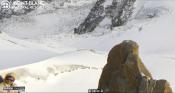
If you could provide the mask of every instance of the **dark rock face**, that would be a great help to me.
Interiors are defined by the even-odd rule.
[[[114,46],[111,50],[108,55],[107,63],[103,69],[99,82],[98,89],[102,89],[104,92],[105,93],[172,93],[172,91],[170,87],[168,82],[165,80],[153,80],[151,73],[149,71],[142,62],[138,54],[138,49],[139,47],[136,42],[128,40],[126,41],[124,41],[118,45]],[[167,91],[169,92],[164,92]]]
[[[84,34],[82,33],[92,32],[99,24],[105,17],[104,12],[104,8],[103,3],[106,1],[104,0],[98,0],[95,5],[91,10],[91,11],[83,23],[81,24],[80,25],[78,28],[75,28],[74,32],[78,34]]]
[[[142,75],[141,74],[138,67],[138,46],[135,42],[131,41],[124,41],[124,42],[120,44],[115,46],[109,53],[108,56],[107,63],[104,68],[100,79],[98,88],[104,90],[104,93],[116,92],[117,93],[128,93],[130,92],[137,93],[137,87],[135,86],[139,86],[139,80],[140,80]]]
[[[101,22],[102,22],[105,17],[110,17],[111,21],[111,30],[114,27],[123,25],[123,24],[127,22],[128,18],[130,17],[132,13],[133,7],[135,0],[109,0],[112,2],[111,5],[105,6],[105,2],[106,4],[107,0],[98,0],[94,6],[91,10],[89,14],[83,23],[80,24],[79,27],[74,29],[74,33],[79,34],[83,34],[88,32],[92,32],[100,23]]]
[[[121,0],[121,2],[117,2],[117,0],[114,0],[112,4],[113,8],[114,6],[113,10],[117,10],[117,11],[113,13],[112,20],[112,27],[120,26],[127,22],[127,21],[131,15],[133,11],[134,7],[133,8],[134,2],[137,0]]]
[[[172,93],[172,90],[168,81],[161,79],[162,80],[157,80],[149,79],[145,77],[143,77],[140,84],[138,93]]]

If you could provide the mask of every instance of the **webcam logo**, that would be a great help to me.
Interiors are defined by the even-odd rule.
[[[9,9],[10,7],[10,2],[6,1],[5,2],[1,2],[0,5],[1,8],[4,9]]]

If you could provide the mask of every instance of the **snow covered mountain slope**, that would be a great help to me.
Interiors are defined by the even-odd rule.
[[[0,23],[0,29],[7,34],[16,38],[20,38],[28,40],[34,42],[45,44],[49,46],[53,47],[61,45],[81,49],[93,49],[103,51],[109,51],[110,48],[117,43],[118,43],[125,39],[132,39],[137,41],[142,48],[140,49],[146,49],[140,52],[146,52],[159,51],[159,46],[163,46],[161,48],[166,51],[164,48],[171,50],[169,46],[174,47],[173,38],[174,38],[173,34],[174,34],[173,30],[174,18],[174,1],[172,0],[165,1],[161,0],[152,1],[152,0],[147,1],[143,0],[138,0],[134,15],[130,20],[125,26],[117,27],[111,32],[106,26],[109,20],[104,20],[100,26],[92,33],[79,36],[77,35],[73,35],[73,30],[77,25],[81,23],[87,15],[93,5],[93,1],[90,3],[79,6],[75,6],[70,8],[69,7],[58,9],[53,11],[52,9],[43,11],[38,13],[39,9],[27,15],[21,16],[14,16],[9,19],[4,19],[2,23]],[[158,41],[164,41],[163,43]],[[160,44],[155,43],[156,41]],[[86,42],[91,42],[90,44]],[[169,44],[164,44],[165,42]]]
[[[15,72],[17,75],[17,79],[16,83],[19,85],[25,85],[26,87],[26,91],[29,92],[59,92],[86,92],[89,90],[87,89],[92,89],[97,88],[98,84],[98,80],[100,77],[100,73],[101,75],[102,68],[106,63],[107,55],[104,53],[100,53],[92,51],[84,50],[80,51],[77,51],[58,56],[47,60],[32,64],[6,70],[2,70],[0,73],[3,75],[8,72]],[[172,70],[174,70],[174,67],[175,63],[173,57],[169,56],[150,55],[146,55],[142,57],[144,62],[148,68],[152,73],[154,78],[157,79],[167,79],[170,83],[174,89],[175,80],[173,75],[172,74]]]
[[[15,39],[10,37],[4,33],[1,33],[0,36],[0,70],[5,69],[21,65],[29,64],[34,63],[38,61],[44,60],[54,56],[55,55],[57,55],[57,53],[46,50],[41,49],[34,47],[36,48],[31,48],[35,46],[37,45],[33,44],[32,44],[22,43],[23,42],[24,41],[22,41]],[[20,44],[21,41],[21,43],[23,44]],[[20,42],[17,42],[19,41],[20,41]],[[31,45],[32,47],[30,47]]]
[[[175,75],[171,74],[174,70],[175,62],[175,43],[174,38],[175,10],[175,0],[137,0],[136,8],[132,17],[126,25],[114,28],[112,32],[111,30],[105,26],[108,25],[108,19],[104,20],[100,26],[96,28],[94,32],[81,35],[73,35],[73,29],[81,23],[87,15],[93,5],[95,0],[87,0],[90,2],[80,3],[72,3],[66,4],[69,6],[54,9],[50,8],[42,10],[38,9],[26,15],[18,16],[14,16],[8,19],[5,19],[0,22],[0,29],[4,34],[0,34],[0,63],[6,66],[11,64],[27,64],[24,66],[22,66],[0,71],[3,74],[7,72],[16,72],[18,77],[16,83],[26,86],[27,92],[67,92],[71,91],[76,92],[87,92],[91,88],[97,88],[98,80],[100,76],[102,68],[106,62],[108,51],[115,45],[123,41],[128,39],[136,41],[140,47],[140,54],[143,61],[156,79],[160,79],[162,78],[168,80],[173,88],[174,91],[175,87]],[[8,57],[12,58],[13,56],[16,60],[13,59],[13,63],[11,59],[6,60],[9,64],[4,63],[4,58],[8,58]],[[25,60],[17,60],[17,58],[24,58]],[[13,52],[15,55],[9,56]],[[17,50],[14,53],[12,49]],[[26,65],[30,63],[34,63],[35,64]],[[81,2],[81,0],[77,0],[77,2]],[[19,43],[14,45],[14,42]],[[8,38],[5,34],[9,35]],[[17,51],[20,49],[22,52]],[[5,53],[9,53],[6,56]],[[26,58],[28,62],[26,63]]]
[[[87,0],[85,4],[81,5],[82,0],[77,0],[77,3],[74,4],[77,6],[72,6],[74,0],[67,0],[71,2],[66,2],[66,0],[61,0],[64,1],[64,7],[55,6],[57,4],[59,5],[61,1],[57,1],[57,0],[54,2],[54,6],[52,3],[50,4],[45,4],[45,6],[44,8],[40,7],[34,11],[26,15],[19,16],[15,16],[15,15],[8,19],[3,19],[2,23],[1,21],[0,23],[0,27],[1,31],[8,33],[11,36],[13,36],[17,38],[21,38],[26,39],[37,38],[41,36],[42,35],[51,36],[49,35],[59,34],[63,32],[69,32],[71,29],[72,31],[77,24],[78,26],[79,21],[84,19],[84,16],[86,16],[90,10],[90,9],[93,5],[94,0]],[[76,5],[79,1],[80,5]],[[84,2],[86,1],[84,0],[83,0]],[[88,1],[90,2],[87,2]]]
[[[26,87],[26,91],[29,92],[56,92],[86,92],[88,88],[93,88],[97,87],[98,83],[98,79],[100,76],[101,70],[105,63],[106,57],[104,54],[92,51],[86,50],[79,50],[81,51],[77,51],[70,53],[64,54],[60,56],[56,57],[37,63],[29,65],[23,66],[2,71],[1,72],[3,75],[8,72],[15,72],[18,77],[17,76],[17,81],[18,85],[25,85]]]

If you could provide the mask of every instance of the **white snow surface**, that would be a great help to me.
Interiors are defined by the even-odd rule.
[[[106,63],[108,52],[113,46],[120,43],[124,40],[135,40],[139,45],[140,55],[144,63],[151,72],[155,79],[165,79],[169,81],[174,91],[175,87],[175,76],[173,73],[175,65],[175,31],[174,33],[175,25],[175,0],[137,0],[134,13],[132,17],[126,25],[117,27],[112,31],[109,28],[105,27],[105,22],[110,21],[106,18],[101,25],[96,28],[94,32],[81,35],[74,35],[72,30],[76,27],[85,19],[96,0],[71,0],[68,2],[65,0],[59,0],[65,3],[63,5],[59,2],[45,4],[45,9],[40,8],[28,14],[19,16],[12,16],[11,18],[7,18],[0,21],[0,31],[2,32],[0,35],[0,73],[4,76],[8,72],[15,72],[17,77],[16,83],[22,86],[26,86],[26,91],[29,92],[88,92],[88,89],[93,89],[97,88],[102,69]],[[54,6],[59,5],[61,6]]]

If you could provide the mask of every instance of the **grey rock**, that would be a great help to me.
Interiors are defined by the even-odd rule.
[[[95,5],[91,10],[91,11],[87,17],[82,24],[81,23],[79,27],[74,29],[74,33],[81,34],[87,33],[88,32],[92,32],[99,24],[105,17],[104,12],[104,8],[103,3],[106,1],[104,0],[98,0]]]
[[[105,6],[104,3],[108,1],[104,0],[98,0],[94,6],[91,10],[89,14],[86,18],[78,27],[74,29],[74,33],[78,34],[82,34],[86,33],[91,32],[102,22],[105,17],[110,17],[111,19],[111,30],[114,27],[123,25],[124,24],[125,24],[131,15],[134,8],[133,7],[134,4],[136,0],[113,0],[111,5]]]

